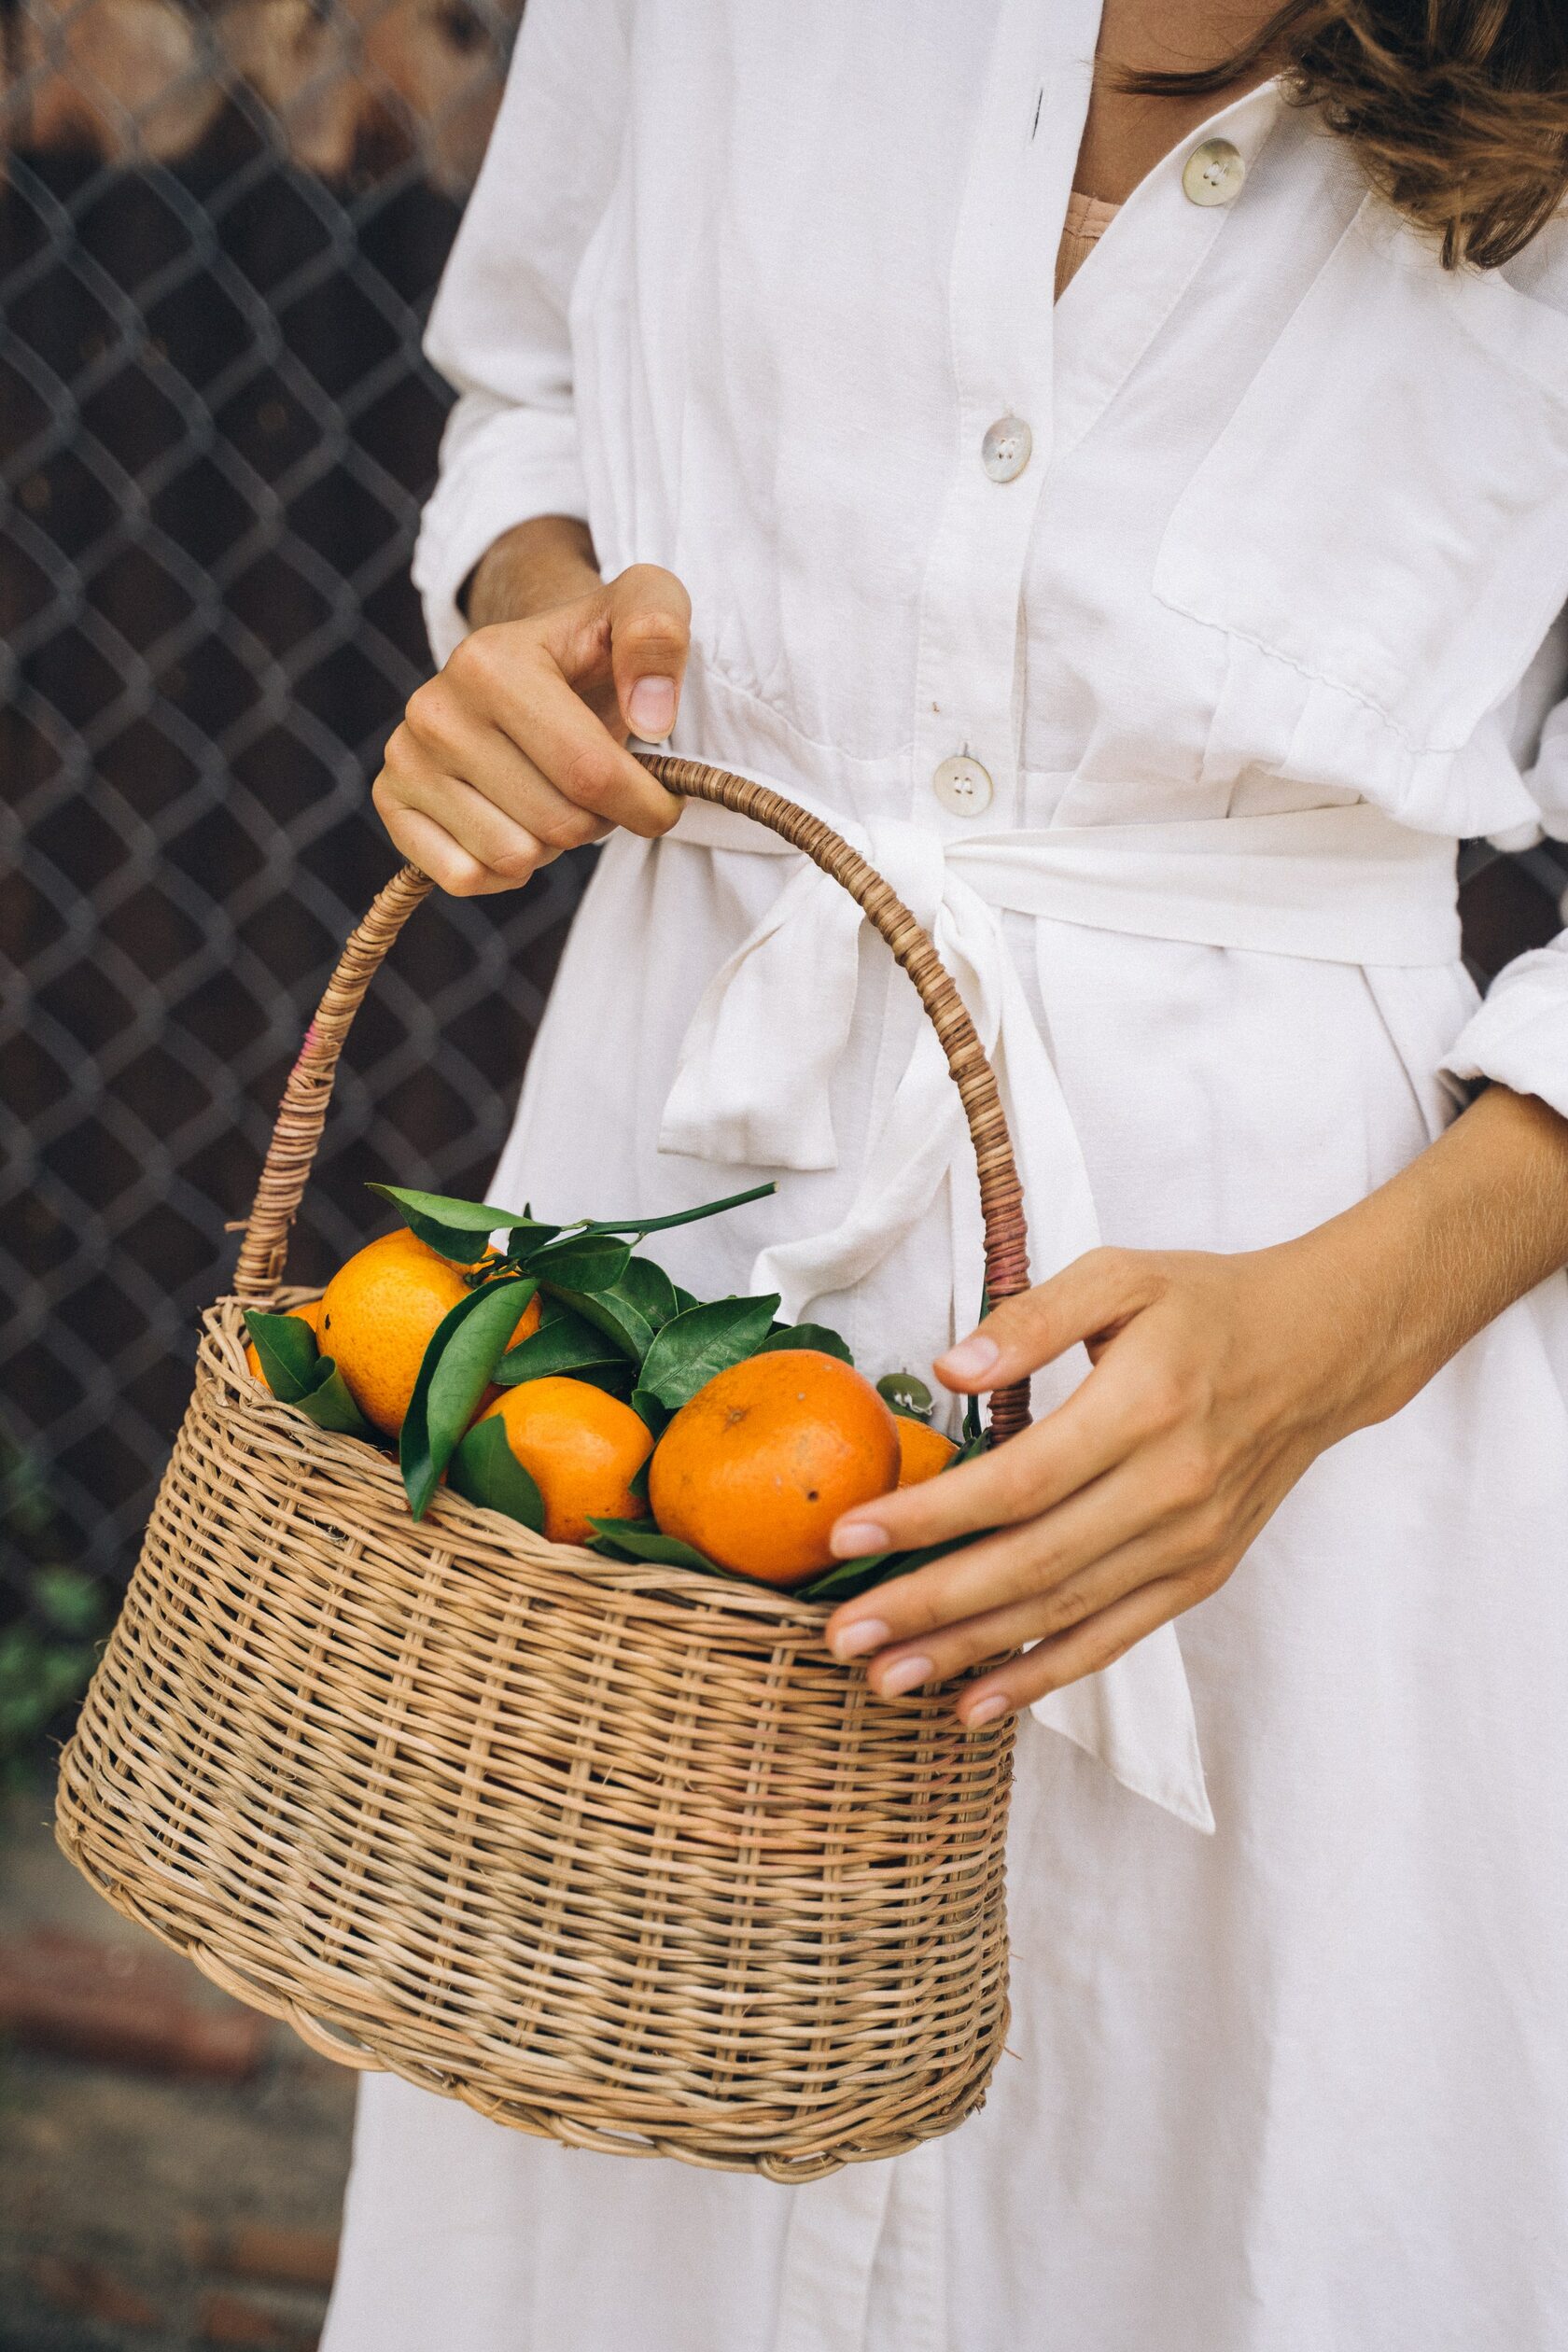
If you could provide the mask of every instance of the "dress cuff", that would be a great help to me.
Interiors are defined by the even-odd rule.
[[[1463,1028],[1444,1059],[1443,1070],[1459,1081],[1492,1080],[1519,1092],[1536,1096],[1563,1116],[1568,1116],[1568,932],[1550,945],[1521,954],[1497,975],[1484,1002]]]
[[[571,412],[520,407],[471,393],[454,409],[443,441],[440,480],[423,516],[413,562],[413,580],[423,599],[427,632],[436,665],[442,665],[469,628],[456,597],[479,558],[504,531],[536,516],[557,513],[587,522],[587,494],[579,457],[576,421]]]

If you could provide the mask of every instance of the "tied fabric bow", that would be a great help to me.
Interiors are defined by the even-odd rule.
[[[710,981],[690,1023],[661,1125],[660,1149],[720,1163],[809,1171],[838,1166],[831,1084],[850,1043],[861,977],[861,911],[838,885],[768,833],[716,805],[691,803],[671,840],[675,845],[797,858],[797,865],[769,910]],[[764,1249],[751,1269],[750,1290],[780,1293],[782,1317],[804,1322],[815,1302],[861,1286],[920,1227],[922,1256],[945,1288],[944,1313],[967,1330],[976,1304],[985,1251],[971,1141],[941,1044],[905,977],[889,965],[892,976],[879,1045],[881,1102],[848,1211],[827,1230]],[[961,994],[999,1080],[1026,1194],[1031,1256],[1038,1279],[1097,1245],[1100,1236],[1085,1168],[1071,1118],[993,906],[962,876],[942,836],[901,819],[855,826],[829,817],[916,914]],[[1122,1784],[1207,1832],[1214,1828],[1177,1633],[1166,1624],[1105,1670],[1035,1702],[1034,1715],[1100,1760]],[[1083,1374],[1082,1351],[1035,1376],[1036,1413],[1060,1401]]]

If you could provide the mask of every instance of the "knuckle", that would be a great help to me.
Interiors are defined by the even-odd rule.
[[[457,852],[442,861],[442,871],[433,876],[449,895],[463,897],[478,895],[483,891],[488,876],[486,868],[468,853]]]
[[[1011,1522],[1031,1515],[1042,1507],[1041,1473],[1035,1460],[1036,1449],[1013,1440],[996,1448],[983,1459],[986,1512]],[[978,1505],[983,1498],[976,1492],[974,1502]],[[956,1505],[960,1499],[957,1493],[951,1498]]]
[[[1090,1645],[1085,1662],[1082,1672],[1086,1673],[1102,1672],[1120,1659],[1133,1646],[1138,1636],[1120,1634],[1113,1636],[1103,1636]]]
[[[683,805],[674,793],[663,793],[654,801],[645,822],[639,816],[637,828],[649,837],[655,838],[671,831],[679,821]]]
[[[1061,1544],[1038,1536],[1027,1545],[1027,1555],[1018,1562],[1020,1586],[1032,1590],[1057,1590],[1071,1574],[1071,1561]]]
[[[996,1302],[985,1320],[984,1328],[989,1337],[1003,1347],[1028,1342],[1051,1325],[1053,1302],[1049,1284],[1036,1284],[1012,1297]]]
[[[1181,1509],[1201,1513],[1213,1505],[1221,1466],[1210,1447],[1197,1439],[1182,1442],[1173,1451],[1166,1470],[1165,1484],[1168,1499]]]
[[[418,753],[405,721],[396,728],[385,747],[381,772],[372,790],[374,794],[392,789],[408,777],[418,764]]]
[[[644,656],[677,661],[684,657],[689,642],[688,626],[679,617],[661,609],[645,609],[629,615],[617,631],[622,649]]]
[[[1039,1607],[1039,1631],[1047,1636],[1062,1631],[1078,1621],[1085,1613],[1085,1601],[1082,1587],[1075,1582],[1070,1581],[1055,1587],[1042,1597]]]
[[[1188,1418],[1190,1400],[1188,1384],[1175,1365],[1162,1365],[1146,1367],[1140,1381],[1137,1404],[1141,1419],[1148,1428],[1162,1435],[1176,1432]]]
[[[565,763],[559,781],[560,789],[569,800],[579,807],[599,812],[613,788],[613,770],[606,753],[596,746],[583,745],[573,750]]]
[[[1229,1573],[1231,1562],[1209,1559],[1177,1574],[1171,1580],[1179,1611],[1190,1608],[1210,1595]]]
[[[496,642],[497,631],[487,627],[473,631],[460,641],[450,655],[441,676],[461,691],[484,687],[495,676],[499,649]]]
[[[489,861],[487,871],[494,877],[519,884],[529,879],[540,861],[537,848],[531,847],[503,849]]]
[[[1179,1530],[1172,1532],[1173,1560],[1170,1570],[1177,1580],[1205,1575],[1225,1551],[1232,1537],[1231,1514],[1218,1499],[1211,1495],[1184,1513]]]
[[[1143,1254],[1119,1245],[1102,1243],[1087,1253],[1083,1263],[1096,1292],[1110,1298],[1124,1296],[1139,1288],[1143,1263]]]
[[[533,829],[543,845],[553,850],[562,851],[580,847],[595,838],[600,829],[595,816],[585,807],[571,805],[555,810],[534,821]]]
[[[911,1591],[901,1613],[904,1631],[909,1633],[926,1633],[952,1622],[959,1613],[950,1598],[950,1585],[940,1580]]]
[[[449,695],[441,676],[426,681],[410,697],[405,708],[404,727],[417,742],[439,743],[450,725]]]
[[[1219,1496],[1211,1491],[1195,1514],[1192,1532],[1198,1547],[1200,1562],[1206,1565],[1213,1562],[1226,1551],[1232,1541],[1233,1524],[1231,1511]]]

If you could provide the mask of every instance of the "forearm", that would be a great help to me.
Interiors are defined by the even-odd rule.
[[[1432,1145],[1379,1190],[1290,1248],[1307,1253],[1348,1351],[1365,1366],[1365,1376],[1349,1381],[1347,1430],[1384,1418],[1408,1401],[1463,1344],[1514,1301],[1568,1263],[1568,1123],[1541,1101],[1494,1085]]]
[[[476,628],[527,618],[589,594],[601,584],[591,537],[582,522],[565,516],[548,515],[531,519],[508,530],[491,545],[471,573],[459,601],[470,623]]]

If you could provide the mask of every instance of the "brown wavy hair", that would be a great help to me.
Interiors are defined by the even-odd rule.
[[[1568,0],[1287,0],[1252,38],[1211,67],[1190,72],[1130,72],[1120,77],[1124,88],[1154,94],[1216,95],[1265,63],[1280,71],[1288,102],[1319,107],[1328,128],[1351,143],[1371,185],[1413,223],[1440,239],[1444,266],[1495,267],[1519,252],[1568,198]]]

